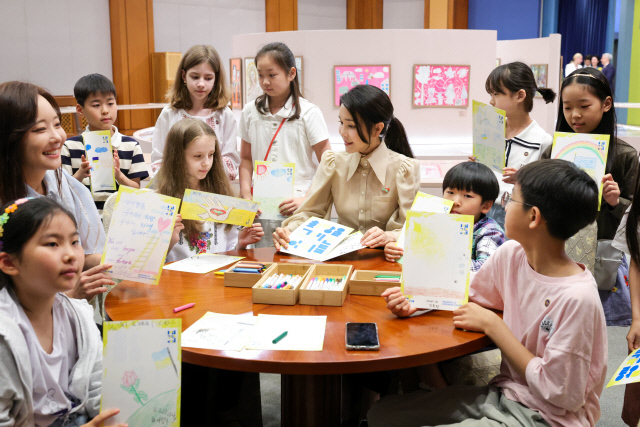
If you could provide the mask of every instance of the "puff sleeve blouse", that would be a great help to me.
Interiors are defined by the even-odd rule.
[[[392,231],[397,239],[405,221],[406,215],[420,186],[420,175],[419,162],[390,150],[382,143],[376,150],[364,156],[359,153],[353,153],[326,151],[323,155],[309,192],[303,203],[293,216],[284,221],[282,225],[292,231],[311,217],[327,217],[331,212],[332,205],[335,205],[339,223],[363,232],[375,226],[385,231]]]

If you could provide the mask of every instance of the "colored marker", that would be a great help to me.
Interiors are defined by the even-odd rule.
[[[399,279],[401,277],[397,275],[376,275],[375,278],[395,278]]]
[[[289,331],[285,331],[277,337],[272,341],[273,344],[277,344],[280,341],[285,337],[287,336],[288,332]]]
[[[220,271],[215,271],[214,273],[215,275],[219,275],[223,276],[225,272],[225,270],[218,270]]]
[[[195,306],[195,303],[190,303],[173,309],[174,314],[175,313],[185,310],[194,306]]]
[[[375,281],[387,282],[396,283],[400,283],[400,278],[375,278]]]

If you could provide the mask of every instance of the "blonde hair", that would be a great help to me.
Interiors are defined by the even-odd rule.
[[[179,64],[174,83],[167,94],[167,99],[173,109],[179,109],[190,110],[193,106],[189,92],[182,76],[183,71],[186,73],[192,68],[203,63],[207,63],[213,71],[215,76],[214,85],[205,102],[204,108],[211,109],[215,111],[223,109],[229,104],[231,97],[231,93],[221,59],[217,51],[211,45],[194,45],[183,56]]]
[[[185,152],[189,145],[198,138],[205,136],[212,136],[215,140],[215,152],[212,166],[208,173],[199,183],[199,191],[229,196],[235,196],[226,173],[220,152],[220,146],[219,141],[213,129],[201,120],[193,118],[186,118],[174,123],[168,134],[164,151],[163,163],[155,179],[158,193],[177,198],[182,200],[185,190],[189,188],[189,182],[186,165]],[[182,221],[185,226],[184,235],[190,238],[196,236],[198,232],[193,221]],[[229,231],[231,227],[229,224],[224,230]]]

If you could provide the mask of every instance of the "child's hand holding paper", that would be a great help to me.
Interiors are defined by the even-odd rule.
[[[81,164],[79,169],[74,173],[73,177],[79,181],[81,182],[86,178],[91,176],[90,171],[91,171],[91,167],[90,162],[86,159],[85,154],[81,155]]]
[[[392,313],[401,318],[410,316],[416,312],[417,308],[412,305],[409,301],[408,298],[403,295],[400,287],[393,287],[385,290],[381,295],[387,303],[387,307]]]
[[[404,253],[404,249],[396,245],[396,242],[390,242],[385,245],[384,251],[386,260],[390,262],[396,262],[401,259]]]
[[[261,223],[255,223],[250,227],[245,227],[239,232],[238,241],[238,249],[245,249],[248,245],[256,243],[260,241],[264,235],[264,232]]]

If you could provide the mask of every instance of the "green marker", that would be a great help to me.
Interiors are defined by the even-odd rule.
[[[399,279],[401,277],[398,275],[376,275],[375,278],[395,278]]]
[[[287,336],[288,332],[289,331],[285,331],[277,337],[272,341],[273,344],[277,344],[280,341],[285,337]]]

